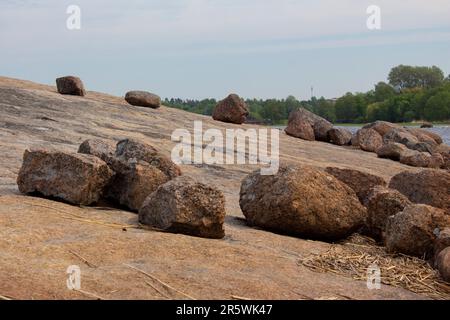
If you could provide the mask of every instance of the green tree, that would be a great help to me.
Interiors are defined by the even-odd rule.
[[[374,101],[377,102],[382,102],[396,95],[395,89],[390,85],[384,82],[379,82],[379,83],[375,85],[374,96]]]
[[[444,80],[444,75],[443,71],[439,68],[435,66],[429,67],[418,67],[403,65],[399,65],[399,66],[392,68],[388,76],[389,82],[393,87],[399,87],[400,89],[421,87],[422,88],[432,88],[441,85]]]
[[[424,115],[426,120],[433,121],[442,120],[446,120],[450,119],[450,91],[442,91],[437,94],[428,100],[425,106]]]

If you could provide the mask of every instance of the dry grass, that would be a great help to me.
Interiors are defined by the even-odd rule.
[[[386,252],[385,248],[377,245],[372,239],[358,235],[354,235],[348,239],[338,244],[332,245],[330,249],[326,252],[321,254],[309,256],[303,259],[299,260],[299,264],[304,266],[315,272],[329,272],[350,277],[356,280],[367,281],[367,268],[374,264],[380,268],[381,272],[381,283],[387,285],[404,288],[415,293],[420,294],[435,299],[450,299],[450,285],[442,280],[439,276],[438,272],[432,268],[430,264],[421,259],[409,256],[398,254],[390,254]]]

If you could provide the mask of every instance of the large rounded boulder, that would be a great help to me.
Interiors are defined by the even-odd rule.
[[[213,112],[212,116],[214,120],[228,123],[241,124],[245,122],[249,113],[249,111],[245,101],[235,94],[230,94],[229,96],[218,103]]]
[[[354,191],[331,175],[310,166],[281,166],[277,174],[270,176],[262,176],[259,170],[252,173],[243,180],[240,192],[240,205],[249,225],[285,234],[289,234],[305,238],[331,240],[344,238],[360,228],[364,224],[366,216],[366,210],[359,201]]]
[[[367,128],[369,129],[361,129],[357,131],[355,140],[358,142],[356,142],[362,150],[369,152],[375,152],[380,148],[382,147],[383,143],[383,139],[381,135],[375,130],[371,128]]]
[[[310,141],[318,140],[319,141],[329,141],[328,131],[333,128],[332,124],[323,118],[303,108],[298,109],[293,111],[289,114],[288,124],[285,130],[286,134],[294,137],[299,138]]]
[[[388,218],[386,229],[386,247],[389,252],[401,253],[416,256],[423,258],[432,258],[434,250],[434,244],[440,231],[444,229],[450,225],[450,216],[443,210],[426,205],[416,205],[407,206],[402,212]]]
[[[425,169],[419,172],[413,172],[405,171],[393,176],[390,182],[389,187],[397,190],[409,198],[411,202],[425,204],[446,210],[448,212],[450,212],[450,173],[443,170]]]
[[[348,130],[344,128],[333,128],[328,131],[328,137],[330,142],[336,145],[342,146],[345,145],[350,145],[352,137],[352,133]]]
[[[217,189],[196,181],[191,178],[185,176],[181,176],[162,185],[146,199],[139,212],[139,221],[143,224],[159,229],[175,233],[181,233],[189,235],[207,238],[215,238],[219,239],[224,237],[225,199],[223,193]]]
[[[447,247],[447,248],[441,251],[438,256],[436,260],[436,266],[441,276],[445,281],[450,282],[450,247]]]

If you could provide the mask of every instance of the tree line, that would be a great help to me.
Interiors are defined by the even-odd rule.
[[[450,121],[450,74],[446,79],[442,70],[436,66],[426,67],[400,65],[392,68],[388,76],[388,82],[378,82],[371,91],[363,93],[348,93],[336,99],[327,99],[323,97],[299,101],[294,96],[290,96],[285,99],[247,99],[246,102],[250,112],[249,121],[277,125],[285,124],[291,111],[303,107],[328,120],[335,123],[363,123],[381,120],[392,122],[406,122],[426,120],[431,121]],[[214,99],[192,100],[170,99],[165,98],[164,105],[204,115],[211,115],[218,101]]]

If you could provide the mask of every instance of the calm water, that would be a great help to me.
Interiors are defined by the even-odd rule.
[[[440,135],[446,144],[450,145],[450,126],[435,126],[434,128],[426,129],[424,130],[428,130],[437,134]],[[354,133],[359,129],[362,127],[356,127],[346,126],[342,128],[345,128],[351,131]]]

